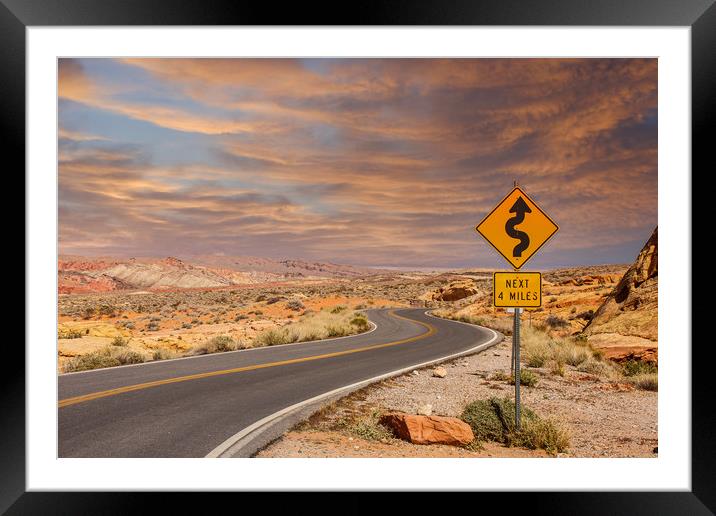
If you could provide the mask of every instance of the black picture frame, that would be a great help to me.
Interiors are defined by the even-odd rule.
[[[692,170],[712,171],[716,164],[709,135],[714,133],[716,77],[716,7],[713,0],[495,0],[491,1],[457,0],[421,0],[365,1],[353,6],[339,2],[284,2],[280,4],[218,0],[186,0],[181,3],[165,0],[0,0],[0,109],[6,162],[11,159],[5,171],[25,169],[25,29],[30,26],[149,25],[434,25],[463,26],[468,25],[649,26],[687,26],[691,28],[692,118]],[[532,513],[569,514],[712,514],[716,509],[716,456],[712,429],[715,425],[709,344],[692,347],[692,490],[687,492],[508,493],[511,504],[529,500]],[[6,346],[3,352],[5,367],[0,380],[0,406],[2,417],[0,436],[0,514],[97,514],[147,512],[150,499],[161,497],[164,511],[175,505],[188,509],[185,495],[170,497],[160,494],[25,492],[25,352],[17,346]],[[486,509],[501,494],[481,494],[480,505]],[[356,499],[355,503],[345,504],[346,510],[361,511],[363,501]],[[690,181],[694,174],[681,172],[685,181]],[[414,497],[411,503],[423,505],[422,497]],[[686,347],[692,335],[686,335],[682,344]],[[683,278],[691,285],[691,276]]]

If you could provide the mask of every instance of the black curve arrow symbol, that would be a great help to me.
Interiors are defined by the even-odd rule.
[[[507,220],[505,227],[506,233],[512,238],[520,240],[520,243],[515,246],[513,250],[513,257],[521,257],[524,250],[529,246],[530,240],[528,234],[522,231],[516,230],[515,226],[523,222],[525,217],[525,213],[531,213],[532,211],[520,195],[508,212],[515,213],[515,216]]]

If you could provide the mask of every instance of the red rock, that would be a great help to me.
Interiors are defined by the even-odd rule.
[[[450,417],[416,415],[397,413],[390,413],[381,417],[380,423],[393,430],[394,434],[400,438],[416,444],[443,444],[457,446],[469,444],[475,438],[472,430],[468,424],[459,419]]]

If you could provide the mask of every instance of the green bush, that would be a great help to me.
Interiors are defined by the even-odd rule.
[[[569,435],[556,421],[541,418],[526,406],[521,406],[521,429],[518,433],[515,427],[515,409],[514,402],[509,398],[498,398],[494,397],[487,400],[478,400],[467,405],[460,418],[472,427],[476,442],[493,441],[502,443],[508,446],[521,446],[533,449],[543,449],[553,455],[565,451],[569,445]]]
[[[539,380],[537,375],[531,371],[524,369],[520,369],[520,384],[528,387],[532,387],[536,386]],[[515,381],[513,376],[510,376],[509,383],[514,385]]]

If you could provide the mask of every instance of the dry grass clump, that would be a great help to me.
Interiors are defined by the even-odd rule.
[[[225,335],[221,335],[212,338],[208,340],[200,346],[197,347],[192,350],[192,355],[197,355],[217,353],[221,352],[234,351],[242,347],[240,343],[229,336]]]
[[[343,309],[339,311],[333,310],[329,311],[311,312],[302,317],[298,322],[292,323],[284,327],[266,330],[255,337],[254,344],[258,346],[270,346],[290,343],[310,341],[352,335],[367,331],[370,326],[366,316],[362,314]]]
[[[64,372],[73,372],[131,364],[142,363],[146,360],[145,356],[139,352],[114,346],[108,346],[97,351],[87,353],[69,360],[64,366]]]
[[[628,377],[628,381],[632,384],[639,389],[650,391],[658,391],[658,373],[644,373]]]
[[[152,354],[152,360],[161,360],[172,359],[177,357],[176,353],[170,350],[164,349],[155,349]]]
[[[83,332],[79,330],[73,329],[68,329],[64,330],[58,330],[58,339],[73,339],[82,338]]]
[[[571,338],[565,337],[555,337],[538,328],[526,326],[521,331],[521,344],[525,361],[529,367],[543,367],[548,364],[566,364],[576,367],[589,360],[597,360],[589,345],[584,342],[578,342]]]

